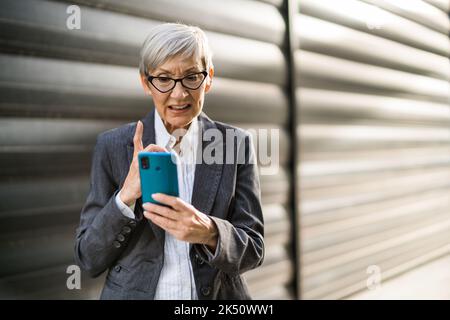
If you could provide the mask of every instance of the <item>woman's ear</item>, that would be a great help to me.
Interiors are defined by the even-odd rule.
[[[206,81],[205,92],[206,94],[209,90],[210,91],[212,84],[212,79],[214,75],[214,68],[212,65],[209,70],[208,77]]]
[[[140,78],[141,84],[143,88],[146,95],[150,95],[151,96],[152,94],[150,89],[148,85],[148,82],[145,76],[141,74],[140,73]]]

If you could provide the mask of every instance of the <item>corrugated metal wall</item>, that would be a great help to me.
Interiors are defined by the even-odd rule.
[[[299,45],[294,53],[298,85],[296,93],[298,117],[298,136],[300,159],[298,172],[300,221],[298,239],[301,247],[299,284],[302,298],[309,299],[330,298],[345,298],[358,291],[366,289],[369,266],[374,265],[380,268],[383,281],[437,257],[450,253],[450,156],[449,57],[450,47],[448,33],[450,29],[448,1],[344,0],[300,0],[294,25]]]
[[[339,0],[201,1],[161,0],[143,1],[95,0],[59,1],[3,0],[0,5],[0,168],[0,298],[97,298],[103,279],[82,278],[82,290],[68,290],[66,268],[72,263],[74,234],[87,193],[93,144],[98,133],[142,117],[153,107],[140,88],[137,69],[139,48],[150,28],[164,21],[178,21],[198,25],[206,30],[213,50],[216,73],[214,88],[206,98],[205,111],[213,118],[247,128],[280,128],[280,172],[271,176],[261,176],[266,233],[266,259],[262,267],[245,275],[255,298],[343,298],[366,288],[367,268],[373,264],[381,268],[383,280],[450,252],[450,179],[449,39],[448,1],[442,0]],[[81,30],[70,30],[66,27],[67,7],[75,3],[81,7]],[[287,27],[281,13],[288,5],[294,9],[289,22],[292,52],[285,52],[289,45],[285,42]],[[297,243],[291,243],[291,221],[298,220]],[[295,245],[300,249],[299,266],[290,252]],[[296,84],[294,101],[290,100],[290,79]],[[293,172],[291,160],[298,158],[297,173]],[[298,292],[292,292],[294,280],[298,280]],[[297,174],[297,188],[289,183]],[[291,63],[295,74],[289,76]],[[289,197],[297,189],[295,199]],[[291,205],[297,199],[297,208]]]
[[[82,290],[67,290],[66,285],[66,267],[73,263],[73,244],[80,211],[87,195],[92,151],[96,136],[100,132],[143,117],[153,105],[144,95],[138,79],[138,52],[150,27],[162,22],[179,21],[200,26],[207,32],[214,54],[216,73],[214,88],[206,98],[205,111],[213,118],[247,128],[281,128],[280,159],[283,167],[277,175],[261,177],[265,220],[267,250],[264,265],[255,272],[249,272],[246,277],[255,298],[292,298],[294,293],[289,288],[293,278],[294,267],[289,256],[290,244],[290,229],[289,216],[293,214],[288,207],[289,173],[286,166],[289,156],[289,140],[287,132],[288,104],[285,89],[286,61],[282,49],[285,33],[285,23],[279,10],[282,1],[180,1],[171,0],[135,1],[53,1],[7,0],[1,2],[0,19],[0,149],[1,182],[0,187],[0,298],[97,298],[103,279],[89,280],[86,274],[82,278]],[[67,7],[77,3],[81,9],[81,30],[70,30],[66,27]]]

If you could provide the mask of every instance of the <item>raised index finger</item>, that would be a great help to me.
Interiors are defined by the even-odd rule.
[[[142,137],[143,133],[143,125],[141,121],[138,121],[133,139],[134,147],[134,153],[133,157],[137,157],[138,152],[142,151],[143,149]]]

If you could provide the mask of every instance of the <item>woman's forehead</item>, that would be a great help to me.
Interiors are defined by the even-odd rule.
[[[170,58],[161,65],[157,67],[155,71],[162,71],[172,73],[172,74],[195,70],[200,71],[202,68],[202,64],[199,58],[193,57],[185,57],[177,55]]]

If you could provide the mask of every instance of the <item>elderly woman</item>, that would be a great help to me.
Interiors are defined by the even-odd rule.
[[[107,278],[101,295],[101,299],[246,299],[250,298],[242,273],[259,266],[264,258],[263,223],[260,199],[260,186],[251,136],[243,130],[212,120],[202,111],[205,94],[211,90],[214,73],[210,49],[204,32],[196,27],[167,22],[152,29],[141,50],[140,79],[145,92],[152,97],[155,107],[140,121],[107,131],[98,136],[93,157],[89,194],[81,213],[80,225],[76,234],[75,258],[79,266],[95,278],[107,269]],[[177,153],[180,197],[154,193],[153,198],[166,206],[142,202],[138,164],[139,151],[168,151]],[[207,159],[212,147],[218,151],[213,160]],[[212,139],[208,131],[222,134],[220,138]],[[233,134],[232,140],[226,138],[231,130]]]

